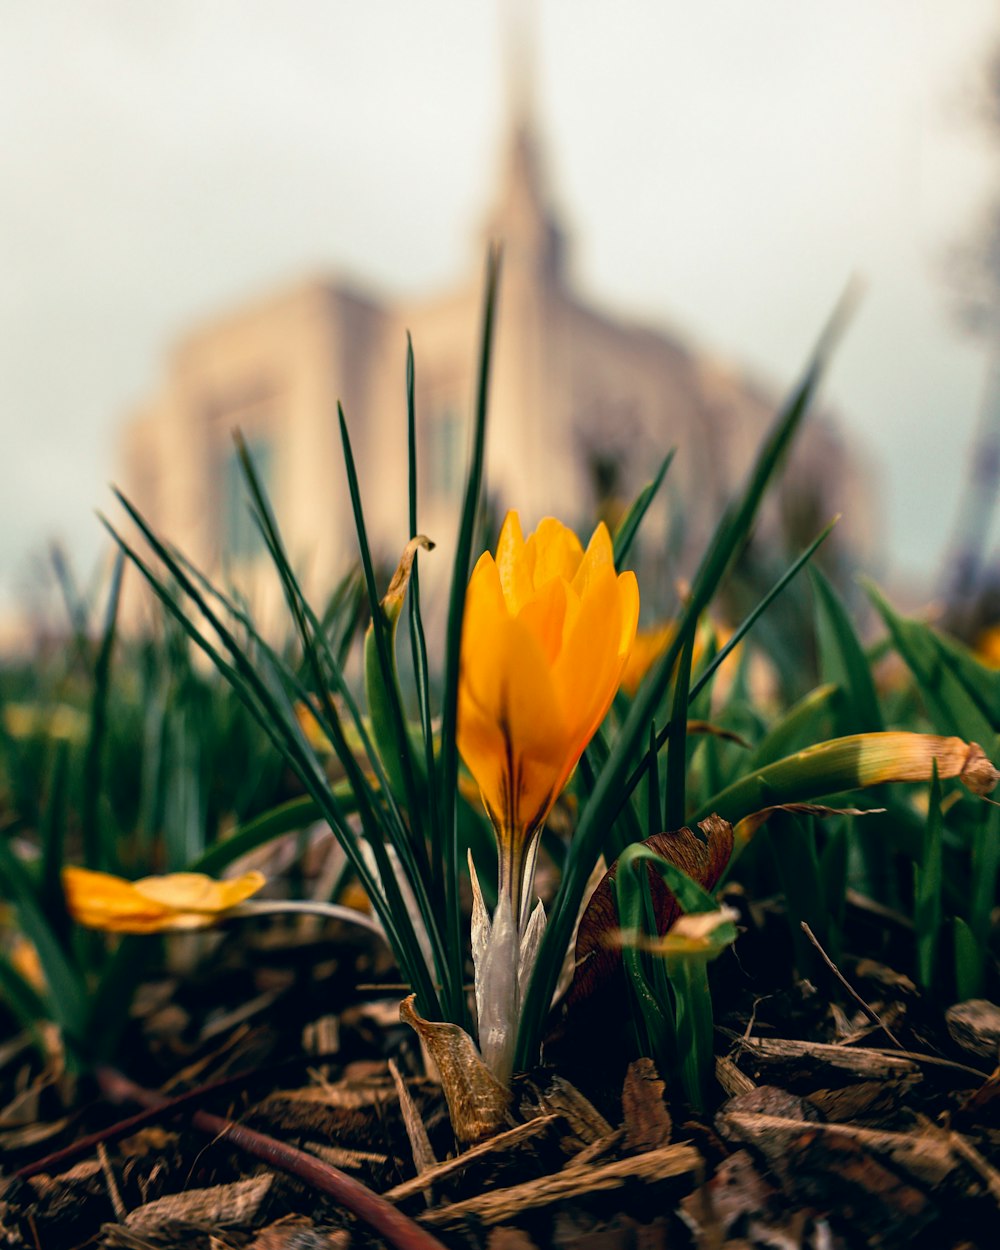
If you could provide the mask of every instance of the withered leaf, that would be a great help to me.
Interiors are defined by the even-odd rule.
[[[462,1142],[475,1142],[496,1133],[506,1120],[510,1097],[509,1091],[499,1083],[483,1062],[470,1036],[455,1024],[426,1021],[415,1011],[415,995],[411,995],[400,1004],[399,1017],[415,1030],[438,1068],[455,1136]]]
[[[621,951],[608,940],[620,928],[611,885],[617,870],[617,861],[599,883],[581,920],[576,943],[576,971],[568,996],[568,1005],[570,1012],[597,993],[620,971],[622,959]],[[733,846],[733,830],[730,823],[713,814],[698,825],[703,837],[686,827],[676,831],[655,834],[642,843],[674,864],[709,892],[717,883],[730,859]],[[650,867],[648,872],[658,935],[664,935],[682,913],[673,893],[657,873]]]

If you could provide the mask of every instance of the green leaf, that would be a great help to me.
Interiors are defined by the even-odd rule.
[[[663,460],[653,480],[642,489],[619,523],[613,539],[613,552],[615,568],[620,571],[625,567],[632,546],[647,512],[658,492],[675,455],[673,448]]]
[[[322,812],[314,797],[303,795],[280,805],[243,824],[232,835],[213,845],[188,866],[187,870],[217,876],[230,864],[242,856],[283,835],[306,828],[322,817]],[[353,806],[353,793],[345,781],[336,787],[346,814]]]
[[[865,589],[889,630],[895,647],[913,673],[932,721],[940,733],[957,736],[979,744],[989,751],[994,741],[995,731],[976,699],[969,693],[949,657],[943,650],[929,626],[902,617],[896,613],[873,584],[868,582]]]
[[[965,1001],[983,996],[986,979],[986,969],[990,961],[988,952],[982,945],[966,922],[956,915],[953,919],[953,938],[955,969],[956,996],[958,1001]]]
[[[843,707],[838,718],[837,733],[842,734],[882,731],[885,727],[868,661],[841,599],[831,584],[817,567],[809,569],[816,603],[817,638],[822,681],[838,685],[843,693]]]
[[[101,832],[99,813],[100,796],[103,792],[102,776],[103,754],[107,728],[107,712],[111,663],[114,645],[124,565],[124,554],[118,550],[113,569],[100,648],[94,667],[90,728],[84,765],[81,807],[81,829],[84,863],[94,870],[106,870],[114,865],[116,858],[113,847],[105,847]]]
[[[970,926],[984,946],[988,945],[993,925],[993,910],[997,902],[997,885],[1000,878],[1000,807],[983,805],[973,833],[972,860],[972,888],[969,915]]]
[[[830,708],[840,688],[832,683],[815,688],[791,707],[773,726],[755,750],[751,763],[752,768],[759,769],[827,736],[819,730],[830,718]]]
[[[785,910],[798,973],[804,979],[814,979],[820,965],[815,949],[805,936],[801,927],[803,920],[808,924],[821,944],[836,960],[837,952],[836,934],[832,931],[826,906],[826,896],[811,822],[802,821],[787,813],[775,812],[767,822],[766,836],[772,851],[775,871],[780,884],[785,903]]]
[[[941,809],[941,786],[935,764],[932,779],[928,812],[920,861],[915,867],[914,914],[918,978],[928,992],[935,986],[942,914],[943,852],[943,821]]]
[[[351,501],[371,613],[371,631],[377,675],[368,680],[366,667],[366,690],[378,690],[377,706],[382,727],[390,741],[380,753],[383,763],[387,755],[392,759],[404,793],[412,830],[411,851],[418,868],[416,875],[427,881],[430,875],[423,829],[423,818],[399,685],[390,626],[379,598],[367,535],[357,474],[347,426],[342,408],[338,404],[338,415]]]
[[[428,805],[430,846],[431,892],[437,906],[443,911],[446,892],[444,884],[443,841],[439,792],[437,782],[428,657],[420,604],[419,567],[419,552],[414,561],[410,582],[409,616],[412,662],[418,702],[424,754],[423,767]],[[408,332],[406,382],[407,404],[409,533],[411,541],[418,536],[417,450],[415,388],[415,364],[411,337]],[[457,896],[458,887],[456,882],[453,889]]]
[[[60,944],[53,929],[42,911],[37,893],[23,865],[11,849],[5,837],[0,836],[0,877],[6,895],[16,908],[20,927],[25,935],[34,945],[50,991],[48,1001],[53,1019],[62,1026],[70,1044],[78,1044],[83,1037],[87,1011],[87,1002],[83,983]]]
[[[674,696],[671,711],[670,730],[667,742],[666,775],[665,829],[669,831],[682,828],[685,822],[685,790],[687,767],[687,721],[692,659],[696,626],[692,625],[683,646],[674,684]]]
[[[472,554],[480,503],[485,451],[487,410],[500,261],[500,253],[492,249],[488,255],[473,439],[450,587],[444,666],[441,742],[438,772],[446,902],[446,946],[452,957],[452,980],[448,1004],[449,1020],[467,1023],[468,1012],[463,982],[465,940],[459,895],[460,865],[456,803],[458,771],[457,736],[457,709],[462,630],[467,586],[472,566]]]

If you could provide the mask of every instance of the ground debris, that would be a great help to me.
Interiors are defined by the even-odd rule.
[[[525,1211],[580,1199],[590,1200],[597,1194],[620,1188],[630,1182],[652,1184],[699,1171],[702,1165],[701,1155],[688,1144],[680,1143],[638,1155],[610,1162],[601,1166],[582,1165],[507,1188],[496,1190],[426,1212],[421,1217],[422,1222],[444,1227],[460,1226],[471,1217],[488,1226],[515,1219]]]
[[[256,1222],[275,1184],[275,1173],[266,1173],[251,1178],[226,1184],[218,1184],[202,1189],[192,1189],[160,1197],[129,1212],[123,1223],[133,1230],[145,1230],[165,1224],[186,1223],[227,1226]]]
[[[651,1059],[644,1057],[632,1062],[627,1070],[622,1097],[626,1147],[630,1153],[641,1153],[669,1144],[672,1132],[672,1119],[664,1101],[665,1085]]]
[[[456,1250],[954,1250],[1000,1246],[1000,1070],[988,1077],[988,1056],[959,1048],[940,1011],[910,982],[883,965],[847,965],[879,1017],[898,1030],[899,1047],[882,1049],[854,1001],[831,1002],[810,982],[775,983],[762,975],[748,988],[743,964],[712,966],[736,980],[736,993],[718,989],[719,1051],[709,1106],[700,1114],[683,1104],[679,1088],[648,1060],[588,1069],[586,1045],[576,1045],[577,1067],[542,1066],[515,1081],[507,1127],[469,1148],[456,1144],[441,1086],[423,1075],[416,1036],[397,1020],[398,1000],[385,998],[386,983],[399,979],[379,948],[334,949],[326,939],[250,943],[233,933],[194,978],[159,979],[140,993],[123,1052],[138,1083],[171,1097],[190,1091],[189,1107],[262,1132],[338,1167]],[[30,1179],[0,1179],[0,1250],[377,1250],[383,1243],[318,1190],[246,1155],[223,1133],[208,1139],[179,1112],[126,1121],[129,1111],[95,1099],[93,1083],[53,1081],[51,1062],[14,1035],[0,1042],[0,1107],[12,1108],[5,1129],[14,1136],[1,1166],[10,1170],[51,1153],[51,1164]],[[380,984],[376,1001],[358,1000],[356,985]],[[77,1140],[79,1153],[59,1154]],[[268,1007],[260,996],[281,993]]]
[[[791,1039],[747,1038],[739,1041],[736,1054],[737,1062],[749,1067],[755,1076],[766,1071],[771,1074],[780,1073],[783,1079],[790,1082],[798,1080],[815,1083],[826,1069],[860,1080],[884,1080],[916,1074],[919,1070],[915,1062],[908,1058],[878,1050]]]
[[[984,999],[974,999],[952,1005],[944,1014],[949,1033],[956,1044],[969,1053],[996,1062],[1000,1061],[1000,1006]]]

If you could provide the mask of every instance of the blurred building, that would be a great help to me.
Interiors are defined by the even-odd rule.
[[[419,302],[387,302],[334,278],[321,277],[262,299],[193,331],[172,355],[162,384],[126,429],[123,448],[126,491],[154,526],[203,570],[231,575],[264,601],[276,600],[277,587],[257,587],[262,552],[247,508],[231,431],[242,430],[266,485],[292,558],[311,593],[320,599],[357,553],[337,424],[338,399],[349,421],[373,547],[384,562],[394,564],[408,536],[404,336],[411,331],[416,361],[420,526],[442,549],[423,561],[428,576],[447,568],[466,464],[481,328],[482,270],[479,265],[458,288]],[[503,266],[490,401],[486,491],[496,513],[516,506],[526,526],[549,513],[576,524],[585,537],[598,513],[612,515],[650,479],[668,449],[679,449],[660,503],[647,520],[644,560],[656,564],[662,586],[691,571],[721,510],[745,471],[781,398],[670,333],[620,320],[581,298],[568,277],[566,239],[547,191],[536,134],[526,110],[515,110],[505,140],[498,182],[481,238],[503,242]],[[765,541],[778,545],[783,529],[806,541],[836,512],[847,512],[840,551],[867,541],[869,506],[850,452],[830,420],[813,416],[760,529]]]

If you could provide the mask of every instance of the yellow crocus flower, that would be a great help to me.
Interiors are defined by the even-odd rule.
[[[636,632],[639,600],[635,574],[615,572],[611,539],[604,523],[596,528],[585,551],[574,533],[555,519],[547,517],[525,541],[516,511],[506,514],[495,556],[484,552],[474,569],[467,592],[462,644],[457,736],[459,751],[478,785],[497,837],[499,860],[499,891],[486,958],[493,987],[499,986],[500,964],[505,965],[506,986],[480,994],[480,1039],[484,1056],[503,1081],[510,1075],[507,1066],[513,1041],[511,1016],[518,1013],[522,978],[527,976],[522,947],[528,922],[527,904],[538,832],[584,750],[604,718],[618,688]],[[484,1034],[483,998],[507,1000],[498,1010],[504,1020],[493,1043]]]
[[[203,874],[185,872],[149,877],[133,882],[110,874],[74,867],[63,869],[62,880],[68,909],[75,920],[86,927],[122,933],[149,933],[180,930],[192,930],[211,927],[221,915],[244,901],[263,887],[266,877],[255,870],[232,880],[217,881]]]

